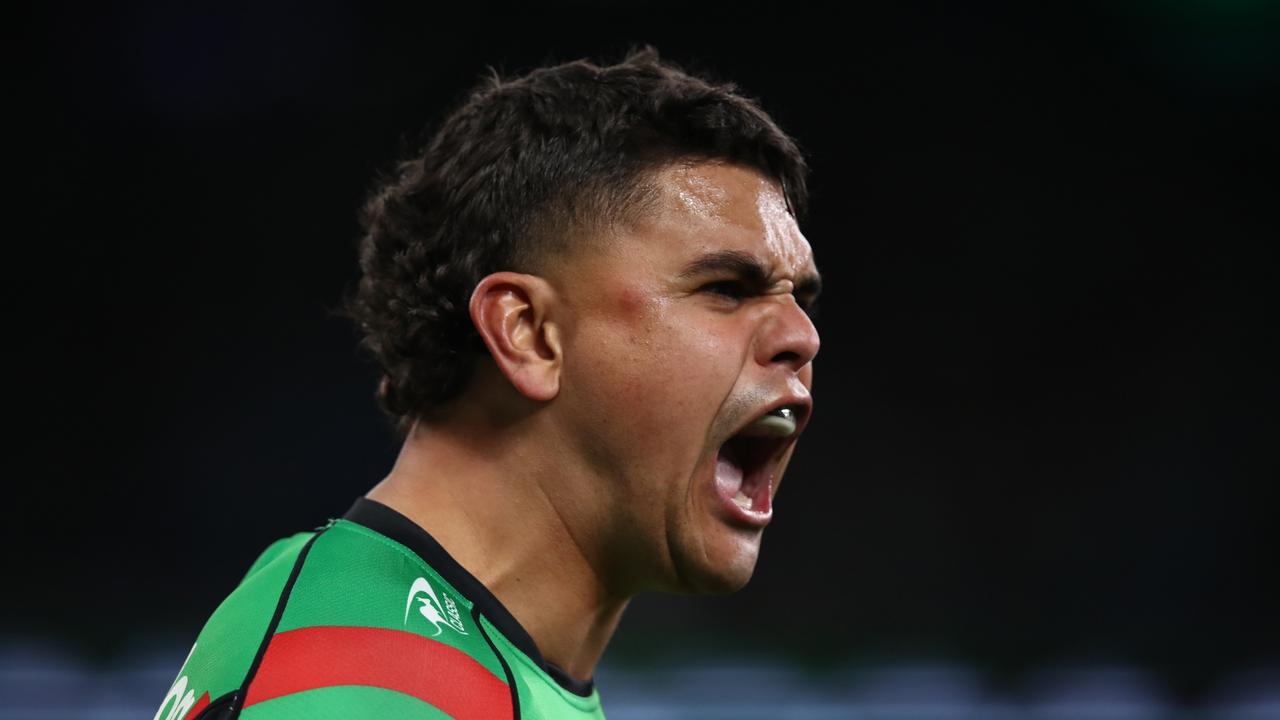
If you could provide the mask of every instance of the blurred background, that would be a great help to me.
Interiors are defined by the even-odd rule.
[[[804,226],[828,286],[818,314],[817,414],[785,483],[754,581],[728,598],[638,597],[597,676],[610,718],[1280,718],[1280,600],[1276,580],[1280,344],[1277,340],[1277,101],[1280,97],[1280,2],[1195,0],[1112,3],[876,3],[821,9],[800,4],[577,1],[515,5],[410,3],[42,3],[17,14],[18,54],[9,66],[10,157],[17,157],[5,276],[5,400],[10,427],[1,465],[9,504],[0,646],[0,720],[151,717],[204,620],[268,542],[339,515],[387,470],[398,446],[372,400],[375,374],[337,308],[356,278],[357,214],[370,184],[491,66],[508,73],[581,57],[615,61],[633,44],[650,43],[686,68],[739,84],[800,141],[812,162],[813,209]]]

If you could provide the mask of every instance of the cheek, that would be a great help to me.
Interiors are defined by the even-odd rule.
[[[639,343],[649,355],[654,372],[660,375],[666,385],[685,387],[685,392],[704,401],[707,394],[726,393],[731,388],[740,371],[744,348],[740,346],[733,329],[708,322],[705,315],[678,312],[668,306],[661,306],[645,327]]]
[[[654,303],[649,300],[641,288],[628,286],[620,289],[613,304],[619,317],[625,318],[635,321],[640,320],[644,315],[651,314]]]
[[[595,422],[625,423],[634,433],[634,444],[673,442],[674,431],[700,441],[723,400],[730,393],[740,373],[744,349],[737,329],[728,327],[715,316],[661,296],[654,289],[639,285],[618,287],[593,308],[577,344],[582,359],[575,363],[575,380],[594,410]]]
[[[625,322],[612,323],[602,340],[600,358],[607,365],[600,376],[587,379],[602,408],[609,408],[614,414],[613,422],[621,421],[631,447],[670,457],[673,462],[686,462],[688,453],[700,451],[710,426],[723,401],[732,391],[740,370],[740,350],[736,350],[721,332],[694,324],[663,304],[630,299],[623,301],[638,311]]]

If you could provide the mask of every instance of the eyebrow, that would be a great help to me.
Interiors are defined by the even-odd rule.
[[[711,274],[722,273],[733,275],[752,285],[762,287],[767,285],[770,273],[763,263],[755,256],[745,252],[734,250],[723,250],[706,254],[687,264],[680,274],[681,279]],[[805,274],[796,280],[794,294],[811,302],[820,294],[822,287],[821,277],[815,272]]]

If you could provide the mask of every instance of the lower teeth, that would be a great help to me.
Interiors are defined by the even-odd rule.
[[[746,510],[751,510],[753,506],[753,500],[740,490],[733,499],[733,502],[743,509]]]

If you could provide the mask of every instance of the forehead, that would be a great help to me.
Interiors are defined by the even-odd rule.
[[[654,182],[659,195],[654,212],[643,222],[644,240],[651,250],[659,250],[674,263],[707,252],[734,250],[752,254],[777,274],[792,277],[815,272],[811,247],[798,227],[777,184],[752,169],[725,163],[705,163],[671,165],[655,173]]]

